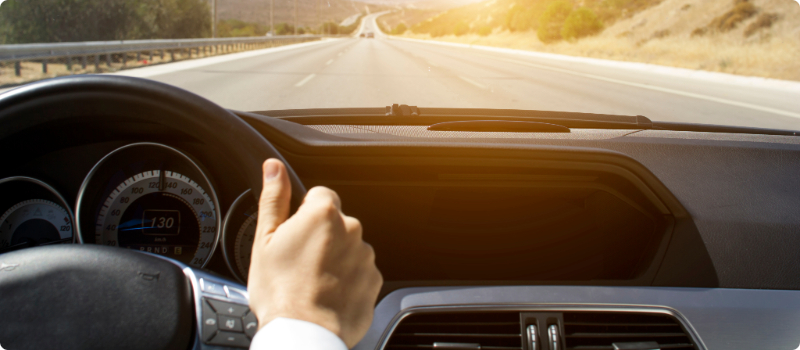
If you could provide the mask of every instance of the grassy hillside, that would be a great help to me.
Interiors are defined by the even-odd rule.
[[[355,1],[339,0],[297,0],[297,15],[298,27],[317,28],[324,23],[330,21],[339,23],[346,18],[357,13],[378,12],[388,8],[386,6],[369,4]],[[270,0],[227,0],[218,2],[218,20],[235,20],[269,26],[270,16]],[[274,0],[274,24],[283,23],[294,24],[293,10],[293,1]]]
[[[404,36],[467,43],[627,61],[632,61],[687,68],[800,81],[800,6],[793,0],[592,0],[575,1],[543,0],[493,0],[446,11],[432,18],[412,24]]]

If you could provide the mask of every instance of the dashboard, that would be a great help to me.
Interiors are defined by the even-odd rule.
[[[394,333],[417,314],[459,308],[472,311],[509,310],[547,325],[549,314],[563,327],[568,327],[570,312],[589,312],[601,306],[619,311],[659,313],[671,317],[698,349],[757,349],[764,339],[746,334],[767,334],[771,348],[794,348],[800,340],[793,335],[800,318],[800,266],[796,258],[800,225],[797,168],[800,143],[796,137],[647,130],[608,130],[574,129],[570,135],[460,132],[434,134],[414,126],[308,124],[293,117],[273,117],[265,113],[236,113],[276,146],[307,186],[328,186],[340,193],[345,213],[360,218],[365,228],[364,239],[375,247],[378,266],[386,278],[372,328],[358,349],[402,348],[406,339]],[[256,216],[255,198],[239,169],[222,150],[185,132],[151,123],[87,118],[64,124],[48,125],[0,139],[2,149],[11,150],[0,172],[0,252],[51,244],[101,244],[166,256],[217,277],[246,283]]]

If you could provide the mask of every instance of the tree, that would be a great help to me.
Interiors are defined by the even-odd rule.
[[[571,12],[564,22],[561,32],[562,37],[567,40],[575,40],[598,33],[603,29],[603,25],[594,12],[590,8],[582,7]]]
[[[0,9],[0,42],[7,43],[62,42],[170,38],[187,38],[210,36],[210,8],[206,0],[7,0]]]
[[[542,42],[548,43],[557,41],[562,39],[561,33],[563,25],[566,19],[572,11],[572,5],[564,0],[556,0],[549,5],[539,21],[539,26],[537,31],[537,35]]]

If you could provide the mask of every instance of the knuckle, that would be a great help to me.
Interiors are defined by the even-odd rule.
[[[365,242],[363,244],[363,248],[365,256],[367,261],[374,266],[374,260],[375,262],[376,254],[374,248],[369,244]]]

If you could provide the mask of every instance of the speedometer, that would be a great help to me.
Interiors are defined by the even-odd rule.
[[[78,200],[76,218],[80,241],[137,250],[173,258],[193,267],[204,267],[215,249],[219,232],[219,205],[213,188],[204,171],[187,155],[169,146],[152,143],[139,143],[122,147],[110,153],[97,163],[84,181]]]
[[[205,259],[210,255],[216,235],[217,222],[214,203],[201,186],[187,176],[172,171],[152,170],[139,173],[125,180],[114,189],[105,201],[97,217],[95,235],[96,243],[133,249],[159,254],[187,262],[192,265],[203,265]]]

